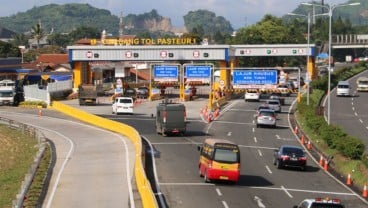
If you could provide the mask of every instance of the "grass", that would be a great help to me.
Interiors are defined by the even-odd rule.
[[[12,129],[5,125],[0,125],[0,207],[5,208],[9,207],[10,208],[12,207],[12,202],[16,197],[20,189],[22,182],[30,167],[38,150],[37,140],[29,137],[27,134],[24,134],[16,129]]]
[[[355,185],[362,187],[368,182],[368,168],[359,160],[352,160],[345,157],[339,154],[337,150],[328,148],[327,144],[317,135],[310,129],[305,125],[305,118],[298,112],[296,112],[297,118],[303,132],[314,142],[318,149],[326,155],[333,155],[334,157],[333,161],[334,167],[343,177],[347,177],[349,173]],[[319,98],[323,95],[323,91],[319,90],[314,90],[310,95],[310,99],[317,102]]]

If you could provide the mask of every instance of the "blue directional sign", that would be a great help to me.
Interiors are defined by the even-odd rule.
[[[188,65],[184,68],[185,70],[185,74],[186,78],[190,79],[193,78],[198,79],[196,78],[205,79],[209,79],[211,76],[211,66],[197,65]]]
[[[154,74],[154,78],[165,79],[179,78],[178,77],[179,65],[158,65],[153,67]]]
[[[240,70],[234,70],[233,75],[233,84],[236,85],[261,85],[270,84],[272,85],[277,84],[277,70],[268,70],[256,69],[258,70],[250,69],[244,69]]]

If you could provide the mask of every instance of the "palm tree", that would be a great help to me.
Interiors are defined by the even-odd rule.
[[[45,34],[42,28],[41,29],[41,25],[42,24],[38,23],[36,25],[32,27],[32,33],[31,31],[33,38],[37,40],[37,48],[39,48],[39,46],[40,40],[44,38]]]

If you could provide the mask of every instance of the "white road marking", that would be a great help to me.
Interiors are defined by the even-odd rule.
[[[281,189],[291,198],[293,198],[293,196],[286,190],[284,186],[281,186]]]
[[[229,207],[226,202],[227,201],[222,201],[222,203],[225,208],[229,208]]]
[[[222,194],[219,188],[217,188],[215,189],[218,195],[221,196],[222,196]]]
[[[261,151],[262,150],[257,149],[259,150],[257,150],[259,155],[262,157],[263,155]]]
[[[355,116],[359,116],[358,115],[355,111]]]
[[[315,193],[327,195],[343,195],[352,196],[356,196],[356,194],[355,193],[341,192],[337,192],[321,191],[313,190],[295,189],[291,189],[283,188],[285,189],[280,188],[264,187],[248,187],[251,188],[255,189],[272,190],[282,190],[282,191],[286,190],[290,192],[300,192],[311,193]]]
[[[358,120],[362,123],[363,123],[363,120],[361,119]]]
[[[265,166],[267,170],[271,175],[272,173],[272,172],[268,165]]]
[[[257,139],[258,138],[254,137],[254,142],[257,143]]]
[[[255,128],[253,126],[252,131],[253,132],[255,132]]]
[[[228,132],[227,136],[231,136],[232,134],[232,132]]]
[[[254,199],[256,201],[259,208],[266,208],[266,206],[262,203],[262,199],[257,196],[255,196]]]
[[[352,110],[355,111],[355,107],[352,107]]]

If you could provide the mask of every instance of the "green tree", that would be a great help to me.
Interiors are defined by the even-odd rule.
[[[40,41],[43,37],[44,39],[45,34],[44,31],[41,27],[40,23],[38,23],[34,26],[33,26],[31,30],[32,36],[37,42],[37,48],[39,48]]]
[[[11,42],[11,44],[15,47],[21,46],[25,46],[27,47],[29,46],[28,41],[28,37],[25,37],[27,36],[21,33],[19,33],[17,34],[12,37],[14,39]]]
[[[95,39],[100,39],[101,37],[101,32],[103,31],[99,31],[97,28],[93,27],[81,26],[83,27],[79,27],[72,31],[69,35],[73,43],[74,42],[84,38]]]
[[[55,33],[48,36],[48,41],[50,44],[51,45],[56,45],[65,48],[69,45],[72,45],[73,43],[72,38],[67,34]]]

